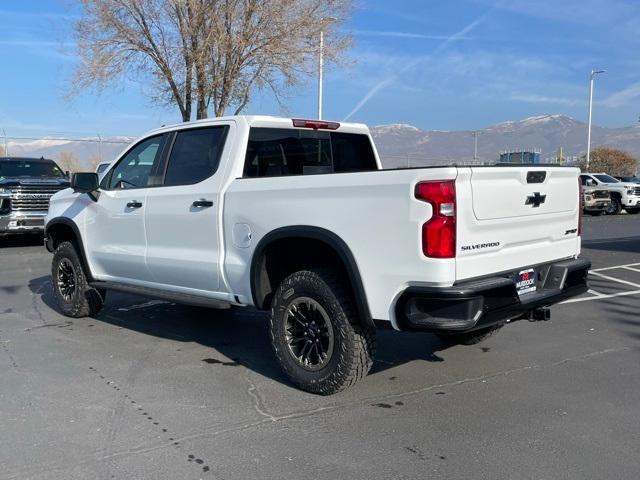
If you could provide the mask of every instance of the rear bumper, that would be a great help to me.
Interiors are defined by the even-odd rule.
[[[404,330],[414,330],[438,332],[464,332],[480,329],[522,317],[537,308],[549,306],[588,291],[587,276],[591,263],[582,259],[573,259],[535,266],[539,274],[536,291],[519,296],[513,278],[513,271],[504,275],[463,282],[446,288],[423,287],[409,287],[401,295],[396,304],[395,310],[398,326]]]
[[[47,213],[46,211],[42,212],[30,212],[28,213],[14,212],[4,215],[0,215],[0,234],[4,234],[38,232],[42,232],[44,229],[44,220]]]

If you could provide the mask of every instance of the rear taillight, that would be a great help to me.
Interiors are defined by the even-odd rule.
[[[580,236],[582,232],[582,221],[584,205],[584,200],[582,192],[582,185],[580,176],[578,176],[578,201],[579,215],[578,220],[577,235]]]
[[[433,208],[433,215],[422,227],[422,249],[425,256],[435,258],[454,258],[456,251],[456,207],[455,180],[433,181],[417,183],[414,195],[420,200],[430,203]]]

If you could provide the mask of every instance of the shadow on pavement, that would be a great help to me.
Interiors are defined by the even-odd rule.
[[[610,239],[596,240],[590,240],[582,241],[583,248],[593,250],[615,251],[617,252],[640,253],[640,236],[635,236],[631,237],[626,237]],[[640,257],[636,260],[640,262]]]
[[[11,234],[4,236],[0,236],[0,248],[30,247],[33,246],[43,246],[43,238],[42,234]]]
[[[210,309],[174,304],[118,292],[108,292],[104,307],[94,319],[121,328],[179,342],[194,342],[215,350],[227,359],[217,359],[214,352],[201,360],[207,363],[240,364],[264,376],[284,384],[290,385],[279,367],[272,352],[269,338],[267,314],[254,309],[236,307],[225,310]],[[390,329],[378,329],[378,348],[375,362],[371,372],[373,374],[416,360],[435,362],[445,361],[436,353],[450,348],[452,344],[440,341],[436,336],[424,333],[397,332]],[[33,295],[38,295],[46,306],[57,311],[49,275],[30,280],[29,287]]]

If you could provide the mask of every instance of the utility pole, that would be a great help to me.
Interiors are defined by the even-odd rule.
[[[318,119],[322,119],[323,101],[323,67],[324,45],[324,29],[325,25],[331,22],[337,21],[337,17],[325,17],[320,20],[321,26],[319,41],[319,58],[318,81]]]
[[[594,79],[597,74],[605,73],[607,70],[600,70],[592,69],[590,74],[589,89],[589,98],[588,121],[587,151],[586,158],[586,166],[585,166],[587,173],[589,170],[590,159],[591,141],[592,112],[593,95],[594,83]]]

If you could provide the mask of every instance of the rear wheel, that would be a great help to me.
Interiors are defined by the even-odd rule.
[[[621,205],[620,201],[615,197],[611,197],[611,200],[609,206],[606,210],[607,215],[616,215],[620,213],[622,208]]]
[[[302,389],[313,393],[325,395],[336,393],[351,386],[366,375],[372,366],[375,353],[375,331],[371,328],[363,327],[359,321],[352,296],[340,278],[330,271],[310,269],[293,273],[284,279],[274,295],[270,325],[271,340],[275,355],[282,369],[292,382]]]
[[[66,241],[60,244],[55,250],[52,263],[52,285],[55,298],[60,309],[65,316],[76,318],[96,315],[102,307],[105,294],[104,290],[98,290],[88,285],[82,262],[73,243]]]
[[[471,332],[467,332],[444,334],[438,334],[439,338],[444,341],[450,343],[468,345],[475,345],[485,340],[496,333],[500,329],[505,325],[498,325],[491,327]]]

